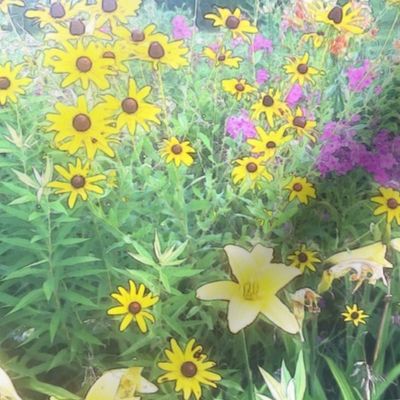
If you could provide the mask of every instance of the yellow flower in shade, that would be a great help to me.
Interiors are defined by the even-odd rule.
[[[129,61],[130,59],[126,44],[121,41],[116,41],[114,44],[106,43],[102,46],[102,57],[109,59],[112,61],[111,67],[116,73],[121,72],[127,73],[129,70],[125,63]]]
[[[275,154],[278,148],[279,148],[292,139],[291,135],[285,135],[286,128],[282,127],[276,131],[270,131],[267,133],[264,129],[260,127],[256,127],[256,129],[258,136],[256,139],[248,139],[247,143],[252,146],[251,153],[257,153],[262,154],[262,158],[265,160],[272,158]]]
[[[137,46],[142,45],[146,42],[158,41],[160,37],[166,36],[160,33],[155,33],[156,25],[150,24],[142,30],[137,28],[130,30],[124,26],[118,25],[112,28],[112,32],[116,38],[120,39],[122,43],[126,46],[126,50],[129,55],[134,55],[135,49]]]
[[[272,129],[274,126],[276,117],[282,117],[286,116],[290,114],[290,110],[286,104],[286,103],[281,100],[281,93],[279,90],[269,89],[268,93],[262,93],[258,101],[251,108],[253,112],[252,118],[259,120],[262,114],[264,114],[269,125]]]
[[[304,114],[301,108],[297,107],[295,114],[293,116],[292,114],[288,115],[288,123],[285,127],[285,129],[291,129],[295,130],[296,134],[299,136],[306,136],[315,143],[316,139],[312,134],[317,124],[316,121],[308,119]]]
[[[234,57],[231,50],[226,50],[225,47],[221,47],[216,53],[213,49],[209,47],[205,47],[203,50],[203,55],[214,62],[216,66],[224,65],[233,68],[238,68],[243,59],[239,57]]]
[[[54,138],[55,144],[60,150],[67,151],[71,154],[75,154],[80,148],[85,148],[87,156],[91,161],[99,150],[110,157],[114,157],[114,151],[110,146],[110,142],[117,140],[109,138],[118,132],[116,128],[110,126],[109,116],[105,112],[103,103],[97,105],[89,111],[88,105],[85,96],[79,96],[77,100],[77,105],[72,106],[68,106],[61,103],[56,103],[55,107],[57,114],[47,114],[46,118],[51,124],[45,129],[48,131],[55,131],[56,134]]]
[[[184,40],[169,41],[168,36],[158,33],[156,34],[151,34],[147,40],[140,41],[137,45],[132,46],[132,51],[135,57],[140,60],[150,62],[156,71],[161,63],[174,69],[178,69],[188,65],[188,60],[183,56],[188,53],[189,49],[184,46]]]
[[[6,400],[22,400],[17,393],[13,384],[7,373],[1,368],[0,369],[0,393],[2,397]]]
[[[385,259],[387,246],[379,242],[356,249],[340,252],[328,258],[325,262],[334,265],[324,272],[321,281],[318,287],[318,292],[322,293],[330,289],[333,281],[351,273],[351,281],[358,282],[352,292],[354,293],[366,280],[369,284],[375,285],[378,280],[382,280],[383,284],[387,286],[387,281],[384,274],[383,268],[393,268],[393,265]]]
[[[265,160],[261,157],[258,158],[254,157],[245,157],[234,161],[238,165],[233,168],[232,173],[233,184],[245,183],[246,182],[250,183],[250,187],[254,189],[254,188],[259,186],[261,180],[265,179],[268,181],[272,181],[273,177],[267,170],[263,163]]]
[[[398,225],[400,225],[400,192],[395,190],[391,188],[380,187],[379,190],[382,195],[371,198],[371,202],[372,201],[379,204],[379,207],[374,210],[374,215],[380,215],[386,213],[387,221],[389,224],[395,219]]]
[[[302,328],[305,315],[305,310],[311,313],[316,314],[320,313],[320,308],[318,303],[321,296],[311,289],[309,288],[303,288],[298,290],[293,294],[290,295],[291,300],[293,308],[294,314],[301,328]]]
[[[138,400],[141,398],[134,395],[154,393],[158,391],[159,388],[142,376],[143,367],[130,367],[132,368],[116,369],[105,372],[93,385],[89,390],[84,400],[121,400],[123,399]]]
[[[22,63],[12,67],[11,61],[6,63],[7,64],[0,65],[0,105],[3,106],[9,101],[15,103],[17,102],[17,96],[20,94],[24,94],[25,92],[24,88],[31,83],[32,79],[25,77],[18,77],[23,67]]]
[[[366,323],[365,319],[369,317],[363,310],[358,308],[359,307],[355,304],[352,306],[346,306],[346,312],[343,312],[342,315],[344,317],[344,321],[347,322],[352,322],[357,328],[360,323],[365,324]]]
[[[4,14],[7,14],[8,12],[8,7],[11,6],[18,6],[22,7],[25,6],[24,0],[4,0],[0,1],[0,12]]]
[[[255,91],[256,91],[256,88],[248,84],[245,79],[235,78],[233,79],[226,79],[221,82],[223,90],[228,93],[236,97],[237,100],[241,100],[242,97]]]
[[[306,248],[304,244],[299,249],[295,251],[292,255],[288,256],[288,258],[291,262],[291,266],[295,267],[300,269],[303,274],[306,268],[312,271],[316,271],[315,267],[315,263],[321,262],[321,260],[316,257],[316,252]]]
[[[114,27],[119,23],[124,24],[128,24],[128,18],[135,16],[141,4],[142,0],[97,0],[93,13],[94,17],[97,21],[97,25],[101,27],[107,23]]]
[[[252,25],[248,20],[242,18],[241,10],[237,7],[233,12],[227,8],[217,8],[217,14],[210,13],[205,15],[204,18],[212,20],[214,27],[223,27],[228,29],[231,33],[233,38],[237,38],[240,37],[249,43],[251,40],[248,34],[254,34],[258,32],[257,27]]]
[[[88,199],[88,192],[93,192],[99,194],[103,194],[103,189],[95,184],[97,182],[106,179],[106,176],[102,174],[91,176],[89,176],[89,163],[82,165],[81,159],[77,158],[75,166],[71,163],[68,164],[68,170],[58,164],[53,168],[68,182],[53,181],[48,184],[48,187],[57,189],[56,194],[70,193],[68,200],[68,205],[70,208],[74,208],[78,196],[85,201]]]
[[[118,185],[118,179],[116,170],[111,170],[107,172],[106,177],[107,175],[106,182],[107,180],[107,185],[112,189],[117,187]]]
[[[386,1],[389,5],[400,6],[400,0],[386,0]]]
[[[167,163],[173,162],[179,167],[181,163],[187,166],[193,165],[193,158],[191,154],[196,152],[191,146],[189,141],[179,141],[176,137],[172,137],[172,138],[168,140],[164,140],[164,144],[161,150],[161,155],[166,158]]]
[[[305,42],[311,41],[314,47],[316,48],[320,48],[324,42],[325,40],[325,32],[323,31],[316,31],[318,32],[313,32],[307,33],[302,35],[301,40]]]
[[[257,317],[260,312],[277,326],[287,332],[294,334],[299,332],[299,326],[295,317],[284,303],[275,295],[292,280],[302,273],[297,269],[280,264],[271,263],[273,256],[273,249],[258,245],[250,252],[238,246],[228,245],[224,249],[228,257],[231,269],[236,281],[220,281],[207,284],[197,289],[197,297],[202,300],[222,300],[229,301],[228,312],[228,324],[231,332],[236,333],[252,323]]]
[[[25,14],[26,17],[33,20],[38,23],[40,28],[44,28],[45,26],[49,25],[55,28],[62,22],[67,22],[76,17],[80,12],[91,6],[83,6],[84,3],[77,3],[73,4],[73,2],[65,0],[58,0],[53,2],[49,7],[48,5],[40,4],[36,7],[32,9],[27,10]]]
[[[160,383],[175,381],[175,392],[183,392],[183,396],[184,400],[189,400],[193,394],[196,400],[200,400],[202,395],[202,384],[215,388],[218,386],[214,383],[221,380],[221,376],[209,370],[217,364],[215,362],[208,360],[208,356],[204,354],[202,346],[197,344],[194,338],[189,341],[183,350],[176,341],[173,337],[170,342],[170,349],[165,349],[165,354],[168,359],[168,362],[160,362],[156,365],[167,372],[159,377],[157,382]]]
[[[106,313],[111,316],[120,315],[124,316],[120,324],[119,328],[121,332],[126,330],[129,325],[133,322],[136,322],[141,332],[145,334],[148,330],[146,319],[154,323],[155,321],[153,314],[146,310],[158,302],[159,298],[151,293],[145,294],[146,288],[142,283],[137,287],[134,281],[129,280],[129,290],[127,290],[121,286],[118,287],[118,293],[112,293],[111,296],[121,304],[115,307],[110,308]]]
[[[316,192],[314,187],[312,183],[308,182],[308,180],[304,177],[300,177],[294,176],[291,180],[289,184],[285,186],[285,190],[286,189],[290,190],[289,201],[293,201],[296,197],[300,202],[304,204],[308,204],[310,198],[316,198]]]
[[[288,58],[289,64],[285,65],[284,69],[287,74],[292,75],[291,80],[292,85],[297,82],[301,85],[304,85],[305,82],[310,82],[315,85],[313,78],[314,75],[322,75],[325,73],[313,67],[308,65],[309,59],[309,54],[305,53],[302,57],[292,57]]]
[[[324,23],[332,26],[339,31],[355,34],[361,34],[365,32],[362,26],[365,20],[365,17],[361,15],[361,7],[354,7],[351,1],[342,6],[337,5],[325,7],[322,2],[318,1],[312,6],[314,8],[313,12],[315,16],[315,21]]]
[[[57,74],[67,74],[60,86],[64,88],[79,80],[83,89],[88,89],[90,81],[101,90],[107,89],[110,85],[107,79],[107,75],[115,73],[112,69],[113,61],[111,58],[104,58],[102,50],[96,43],[92,42],[85,46],[82,41],[78,41],[76,45],[66,42],[63,43],[64,49],[52,48],[44,51],[44,66],[51,66]]]
[[[116,117],[116,127],[119,132],[126,126],[132,135],[136,132],[137,125],[140,125],[146,132],[150,131],[149,123],[161,124],[157,116],[161,111],[159,107],[145,101],[151,91],[151,87],[148,85],[138,90],[135,80],[130,77],[128,84],[127,96],[123,95],[118,98],[112,95],[106,95],[104,98],[105,103],[104,108],[108,114]]]

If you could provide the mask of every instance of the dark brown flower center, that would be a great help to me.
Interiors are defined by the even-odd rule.
[[[56,3],[51,4],[50,9],[50,16],[55,19],[63,18],[64,17],[66,13],[64,8],[62,4],[58,2],[54,2]]]
[[[269,95],[265,95],[263,98],[262,103],[265,107],[271,107],[274,103],[274,99]]]
[[[125,98],[122,102],[122,107],[123,111],[129,114],[134,114],[138,109],[138,103],[135,99],[128,97],[129,98]]]
[[[296,116],[293,121],[293,125],[297,127],[304,128],[306,125],[307,121],[305,117],[303,116]]]
[[[350,314],[352,315],[350,315],[353,320],[355,320],[359,318],[359,312],[355,311]]]
[[[109,13],[113,12],[118,8],[117,1],[115,0],[102,0],[102,10],[105,12]]]
[[[295,183],[293,186],[293,190],[297,192],[298,192],[302,191],[303,187],[301,183]]]
[[[226,21],[226,26],[230,29],[235,29],[239,26],[240,22],[240,19],[232,15],[233,16],[229,16]]]
[[[308,257],[306,253],[302,252],[298,254],[298,260],[302,263],[306,262],[308,259]]]
[[[253,162],[249,162],[246,166],[247,171],[251,173],[252,173],[256,172],[258,168],[257,164]]]
[[[84,187],[86,181],[84,177],[80,175],[74,175],[71,179],[71,181],[70,182],[73,187],[77,189]]]
[[[188,378],[194,377],[197,373],[197,368],[196,364],[190,361],[185,361],[181,366],[181,371],[182,375]]]
[[[128,307],[130,313],[136,315],[134,314],[138,314],[141,311],[142,307],[140,303],[136,301],[134,301],[130,303]]]
[[[342,22],[343,18],[343,11],[342,7],[338,6],[334,6],[328,14],[328,19],[332,21],[336,24],[340,24]]]
[[[222,62],[225,61],[226,57],[225,55],[219,55],[218,57],[218,61]]]
[[[162,45],[157,41],[153,41],[150,45],[148,49],[148,54],[151,58],[156,59],[160,59],[165,56],[165,51]]]
[[[86,30],[84,23],[80,20],[74,20],[70,22],[69,29],[70,33],[75,36],[79,36],[84,34]]]
[[[91,59],[85,56],[80,56],[76,61],[76,66],[79,71],[85,73],[91,70],[93,65]]]
[[[172,153],[175,153],[173,154],[178,155],[182,153],[183,149],[181,145],[179,144],[174,144],[171,148]]]
[[[6,77],[0,77],[0,90],[4,90],[8,89],[11,85],[11,84],[10,80]]]
[[[110,51],[107,51],[103,53],[103,58],[111,59],[115,59],[116,57],[114,52]]]
[[[243,84],[239,83],[235,85],[235,88],[236,90],[241,92],[245,90],[245,86]]]
[[[84,132],[90,129],[91,125],[91,121],[89,117],[85,114],[77,114],[73,119],[73,126],[76,131],[80,132]]]
[[[326,33],[322,31],[318,31],[315,33],[319,36],[324,36],[325,34]]]
[[[131,33],[131,38],[133,42],[140,42],[144,41],[145,37],[145,36],[144,32],[140,30],[134,29]]]
[[[387,200],[387,204],[388,208],[392,209],[396,209],[399,205],[399,204],[396,199],[392,198],[391,198]]]
[[[266,143],[266,147],[270,149],[276,148],[276,143],[273,141],[269,141]]]
[[[297,67],[297,71],[301,74],[306,74],[308,71],[308,65],[306,64],[299,64]]]

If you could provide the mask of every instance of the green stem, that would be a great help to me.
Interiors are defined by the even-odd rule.
[[[249,362],[249,358],[248,355],[246,338],[244,330],[242,330],[241,333],[244,358],[246,363],[246,372],[248,380],[248,393],[249,391],[248,399],[251,400],[256,400],[255,396],[253,379]]]

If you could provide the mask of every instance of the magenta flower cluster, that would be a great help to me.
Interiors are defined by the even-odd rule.
[[[188,39],[192,37],[193,33],[193,28],[189,26],[187,19],[184,16],[180,15],[176,15],[172,20],[172,32],[174,40]]]
[[[257,134],[256,130],[255,125],[249,116],[248,111],[242,110],[240,114],[231,116],[227,118],[226,123],[226,132],[234,139],[243,139],[247,140],[249,138],[254,138]]]
[[[350,90],[357,93],[361,92],[367,88],[374,82],[375,76],[372,71],[371,64],[369,60],[365,60],[362,66],[358,67],[351,67],[347,69],[348,86]]]

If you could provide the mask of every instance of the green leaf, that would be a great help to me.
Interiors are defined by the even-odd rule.
[[[21,298],[21,299],[16,305],[8,314],[11,314],[24,308],[30,305],[37,303],[37,300],[41,299],[43,295],[43,291],[40,287],[40,289],[36,289],[31,291],[27,294]]]
[[[297,362],[296,367],[296,369],[294,377],[296,392],[296,400],[302,400],[304,397],[305,392],[306,388],[306,374],[304,362],[303,352],[301,351],[300,351]]]
[[[45,383],[39,381],[34,378],[30,378],[24,385],[28,389],[30,389],[38,393],[44,394],[48,396],[53,396],[60,400],[80,400],[79,397],[64,389],[60,387]]]

